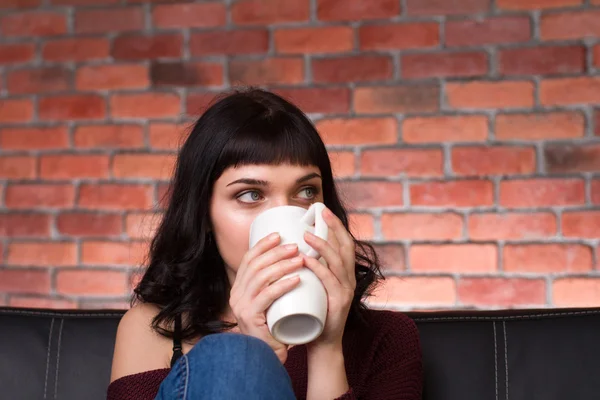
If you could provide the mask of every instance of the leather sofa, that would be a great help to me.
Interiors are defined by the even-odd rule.
[[[408,312],[418,325],[422,341],[425,377],[424,400],[563,400],[600,399],[600,308],[566,309]],[[68,400],[84,400],[105,399],[117,325],[124,310],[48,310],[8,308],[0,308],[0,399],[21,400],[53,399]]]

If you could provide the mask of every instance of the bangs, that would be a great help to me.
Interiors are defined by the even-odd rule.
[[[269,165],[286,164],[305,166],[313,165],[322,169],[323,150],[327,158],[327,153],[320,141],[318,133],[311,124],[298,122],[283,113],[276,113],[266,117],[262,116],[234,133],[225,145],[217,162],[219,171],[215,171],[218,177],[226,168],[247,165],[264,164]]]

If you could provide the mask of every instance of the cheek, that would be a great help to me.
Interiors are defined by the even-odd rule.
[[[225,263],[232,271],[237,271],[242,258],[247,251],[249,246],[249,230],[252,219],[247,218],[242,215],[234,213],[229,213],[221,216],[213,221],[214,230],[214,234],[219,252]]]

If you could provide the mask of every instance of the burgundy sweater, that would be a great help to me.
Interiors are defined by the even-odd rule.
[[[373,400],[382,399],[421,400],[423,382],[421,352],[418,331],[413,321],[402,313],[386,310],[368,310],[367,317],[369,323],[368,327],[349,330],[345,331],[343,339],[343,351],[347,377],[350,388],[348,392],[341,396],[337,400],[352,400],[356,399]],[[119,378],[108,386],[107,400],[153,400],[157,394],[160,384],[170,371],[169,367],[140,373]],[[308,379],[306,345],[293,346],[289,351],[285,366],[291,378],[295,394],[298,400],[306,400]]]

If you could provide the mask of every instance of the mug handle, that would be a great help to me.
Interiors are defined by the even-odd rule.
[[[322,212],[325,208],[324,204],[320,202],[316,202],[311,205],[304,215],[301,220],[304,223],[311,226],[314,222],[315,228],[314,234],[318,237],[326,241],[328,237],[328,227],[324,220],[322,216]],[[307,255],[310,257],[315,257],[319,255],[312,247]]]

